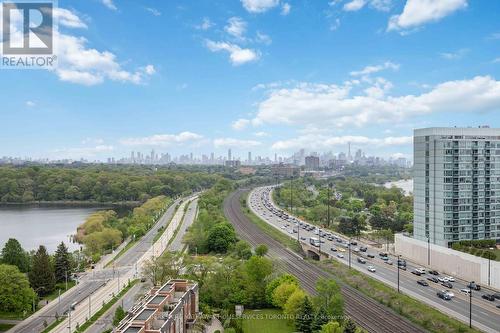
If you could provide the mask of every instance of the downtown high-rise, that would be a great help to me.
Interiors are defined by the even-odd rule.
[[[435,128],[415,129],[414,134],[414,238],[442,246],[449,246],[454,242],[462,240],[500,239],[500,129],[485,127],[477,128]]]

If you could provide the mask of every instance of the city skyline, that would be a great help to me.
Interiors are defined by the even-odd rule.
[[[200,1],[195,4],[174,1],[166,3],[145,3],[102,1],[80,2],[64,0],[58,2],[60,61],[57,70],[2,70],[0,86],[6,97],[0,116],[2,126],[0,156],[30,156],[34,158],[106,160],[109,156],[124,157],[132,150],[147,151],[153,149],[179,155],[188,151],[198,155],[214,153],[221,155],[229,148],[272,158],[275,153],[286,155],[303,148],[319,151],[341,151],[350,141],[353,146],[385,158],[401,156],[412,158],[412,129],[436,126],[494,126],[499,121],[500,89],[500,24],[496,16],[500,9],[499,2],[473,2],[465,0],[447,0],[420,6],[418,1],[262,1]]]

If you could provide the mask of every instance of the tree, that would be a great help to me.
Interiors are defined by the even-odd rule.
[[[312,333],[312,325],[314,317],[313,316],[313,307],[309,299],[310,298],[306,296],[301,304],[300,304],[295,322],[296,329],[303,333]]]
[[[306,297],[306,296],[305,292],[301,289],[297,289],[288,299],[284,307],[284,313],[290,317],[290,318],[294,318],[298,315],[300,308]]]
[[[53,266],[51,262],[50,258],[45,247],[41,245],[33,257],[32,262],[32,268],[29,273],[29,277],[30,283],[33,289],[41,296],[46,295],[50,293],[54,290],[55,286],[55,276]]]
[[[118,326],[118,325],[122,319],[123,319],[126,317],[126,313],[123,308],[122,306],[118,306],[115,312],[113,320],[113,326]]]
[[[18,267],[21,272],[27,272],[29,269],[29,259],[27,254],[24,250],[19,242],[15,238],[10,238],[6,243],[2,250],[1,255],[1,262],[8,265],[13,265]]]
[[[19,313],[30,310],[32,302],[36,298],[36,294],[30,286],[26,275],[19,271],[18,267],[12,265],[0,264],[0,312],[8,312]]]
[[[224,222],[225,223],[220,223],[211,228],[208,237],[208,247],[209,251],[212,251],[218,253],[226,253],[228,249],[232,244],[236,242],[236,235],[234,229],[232,225]]]
[[[330,321],[322,326],[320,333],[343,333],[343,329],[338,322],[334,321]]]
[[[65,245],[62,241],[58,246],[54,256],[54,264],[55,278],[57,283],[66,281],[66,277],[69,281],[71,278],[71,262],[67,247]]]
[[[277,307],[283,309],[289,297],[299,288],[296,284],[285,282],[281,284],[274,290],[273,294],[272,303],[272,304]]]
[[[313,331],[317,331],[321,330],[322,326],[329,322],[329,315],[327,311],[324,306],[320,306],[314,315],[312,326]]]
[[[245,269],[247,284],[246,292],[248,301],[250,305],[256,307],[260,307],[266,305],[266,281],[268,277],[272,272],[272,262],[268,259],[263,257],[253,256],[245,263]]]
[[[245,259],[245,260],[249,259],[252,255],[251,246],[246,241],[242,240],[241,240],[234,244],[233,251],[235,257],[241,259]]]
[[[332,319],[341,320],[343,316],[343,298],[341,294],[340,289],[334,279],[323,279],[319,279],[316,285],[317,296],[313,300],[317,308],[321,308],[325,310],[328,318]]]
[[[267,284],[266,289],[266,299],[268,304],[272,304],[273,300],[273,293],[276,288],[280,285],[284,283],[290,283],[294,284],[298,286],[298,279],[294,276],[290,274],[287,273],[280,276],[274,279]]]
[[[356,333],[357,329],[356,325],[352,319],[350,318],[349,318],[346,323],[344,329],[344,333]]]
[[[181,272],[185,266],[185,259],[183,255],[178,252],[173,252],[167,251],[161,256],[157,257],[147,260],[144,264],[143,272],[143,276],[147,278],[156,286],[161,285],[165,283],[170,279],[174,279],[179,277]]]
[[[258,256],[262,257],[266,255],[268,251],[268,247],[264,244],[259,244],[255,249],[255,254]]]

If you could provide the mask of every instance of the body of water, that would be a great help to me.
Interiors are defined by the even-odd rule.
[[[402,180],[390,182],[385,183],[383,187],[390,188],[393,186],[395,186],[403,190],[406,196],[413,192],[413,179],[408,179],[410,180]]]
[[[79,249],[80,245],[69,242],[69,236],[76,233],[76,228],[92,213],[100,209],[98,208],[77,208],[43,207],[25,207],[9,206],[7,207],[0,207],[0,248],[3,248],[6,241],[10,238],[16,238],[21,244],[25,250],[36,250],[40,245],[44,245],[50,253],[54,252],[60,242],[64,241],[71,251]]]

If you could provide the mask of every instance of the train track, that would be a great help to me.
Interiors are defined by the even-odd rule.
[[[242,211],[239,198],[246,190],[239,190],[232,193],[226,200],[224,204],[224,213],[234,226],[238,234],[252,245],[264,244],[269,248],[268,255],[275,260],[279,270],[288,272],[296,276],[305,290],[311,294],[316,294],[315,287],[316,283],[319,278],[325,278],[334,279],[333,275],[304,260],[285,248],[277,241],[265,233],[248,219]],[[360,326],[368,332],[379,333],[387,333],[391,332],[406,333],[421,333],[428,332],[417,326],[388,308],[382,305],[353,288],[343,283],[339,282],[344,301],[345,314],[350,317]]]

